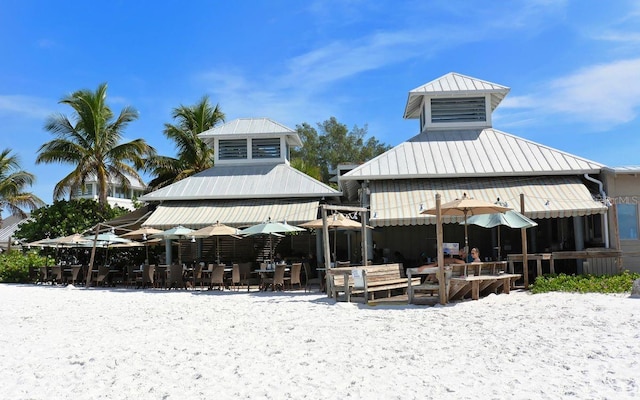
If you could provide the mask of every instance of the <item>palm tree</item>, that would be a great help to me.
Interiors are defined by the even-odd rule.
[[[86,89],[77,91],[59,101],[73,108],[73,123],[66,115],[58,114],[50,116],[44,128],[53,133],[57,138],[41,146],[35,163],[62,163],[71,164],[76,167],[54,187],[54,199],[59,199],[82,187],[88,178],[96,178],[98,187],[98,202],[104,206],[107,202],[108,187],[111,179],[119,182],[126,191],[129,182],[127,175],[142,181],[137,171],[144,167],[144,158],[154,156],[156,151],[141,138],[125,143],[121,143],[123,129],[138,117],[137,111],[129,106],[125,107],[114,120],[114,114],[106,102],[107,83],[99,84],[95,92]]]
[[[220,109],[219,105],[211,106],[208,96],[203,96],[199,102],[191,106],[181,105],[173,110],[172,118],[177,121],[176,125],[165,123],[164,135],[175,143],[178,153],[176,158],[161,156],[152,157],[147,162],[147,167],[155,178],[149,183],[149,189],[155,190],[212,167],[214,163],[214,149],[206,145],[197,135],[212,128],[225,120],[225,115]]]
[[[25,208],[31,211],[45,204],[42,200],[35,195],[25,191],[25,188],[32,185],[35,180],[34,175],[25,171],[21,170],[20,163],[18,157],[10,154],[11,149],[5,149],[0,154],[0,223],[2,220],[1,212],[7,210],[10,214],[26,218]]]

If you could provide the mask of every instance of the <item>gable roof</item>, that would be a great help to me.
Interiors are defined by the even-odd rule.
[[[510,88],[486,81],[470,77],[455,72],[451,72],[443,76],[410,91],[409,92],[404,114],[404,119],[420,118],[420,107],[423,97],[427,96],[432,97],[448,97],[491,94],[491,110],[494,110],[509,92]]]
[[[491,128],[480,130],[447,130],[423,132],[366,163],[361,165],[342,176],[340,180],[432,178],[494,176],[559,175],[593,173],[599,173],[604,165]]]
[[[213,146],[215,136],[216,137],[250,136],[255,135],[276,137],[286,135],[290,145],[301,146],[301,141],[296,131],[268,118],[239,118],[219,126],[214,127],[208,130],[203,132],[198,135],[208,145]]]
[[[270,198],[280,198],[339,197],[342,193],[285,164],[250,164],[252,165],[224,166],[216,166],[170,185],[140,197],[140,201],[188,200]]]

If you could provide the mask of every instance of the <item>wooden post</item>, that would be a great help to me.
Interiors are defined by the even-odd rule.
[[[321,209],[321,214],[323,222],[322,234],[323,242],[323,250],[325,266],[325,280],[326,278],[325,287],[326,287],[328,296],[331,296],[331,292],[334,290],[330,286],[329,269],[332,267],[330,266],[331,260],[330,249],[329,236],[327,216],[327,210],[324,204]]]
[[[436,202],[436,225],[437,247],[438,272],[437,274],[439,285],[439,300],[441,305],[447,304],[448,300],[448,293],[446,293],[446,285],[444,269],[443,232],[441,210],[441,198],[440,194],[436,194],[435,198]]]
[[[98,237],[101,224],[99,223],[98,223],[95,228],[95,233],[90,260],[88,267],[88,269],[86,275],[86,280],[85,287],[89,288],[91,285],[92,273],[95,257],[97,241],[97,237]]]
[[[526,228],[521,228],[522,244],[522,257],[523,267],[524,283],[525,289],[529,288],[528,266],[527,251],[527,236],[526,232],[527,232]],[[524,195],[522,192],[520,195],[520,205],[521,211],[520,211],[524,216],[525,210],[525,204]]]
[[[614,236],[614,245],[616,250],[621,251],[621,247],[619,231],[619,222],[617,212],[617,206],[614,202],[610,207],[610,211],[612,215],[612,219],[611,230]],[[616,257],[616,266],[618,274],[622,273],[623,267],[623,259],[621,254],[620,256]],[[605,219],[609,216],[605,215]]]

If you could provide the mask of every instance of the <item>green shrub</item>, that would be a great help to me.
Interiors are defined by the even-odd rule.
[[[593,292],[598,293],[621,293],[630,292],[633,281],[640,278],[640,274],[626,271],[621,274],[609,276],[610,275],[568,275],[564,274],[556,275],[547,275],[537,278],[531,288],[531,293],[542,293],[554,291],[570,292],[589,293]]]
[[[9,283],[24,283],[29,282],[29,267],[36,267],[45,265],[45,258],[38,255],[35,251],[31,251],[25,254],[16,250],[11,251],[0,254],[0,282]]]

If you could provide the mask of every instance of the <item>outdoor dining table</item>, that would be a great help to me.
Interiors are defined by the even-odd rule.
[[[266,278],[268,274],[274,274],[276,269],[275,266],[278,265],[287,265],[285,264],[267,264],[267,269],[260,269],[252,271],[252,273],[255,273],[260,275],[261,280],[260,289],[262,290],[266,290],[266,288],[262,281]],[[285,272],[289,272],[290,268],[288,266],[285,268]]]

